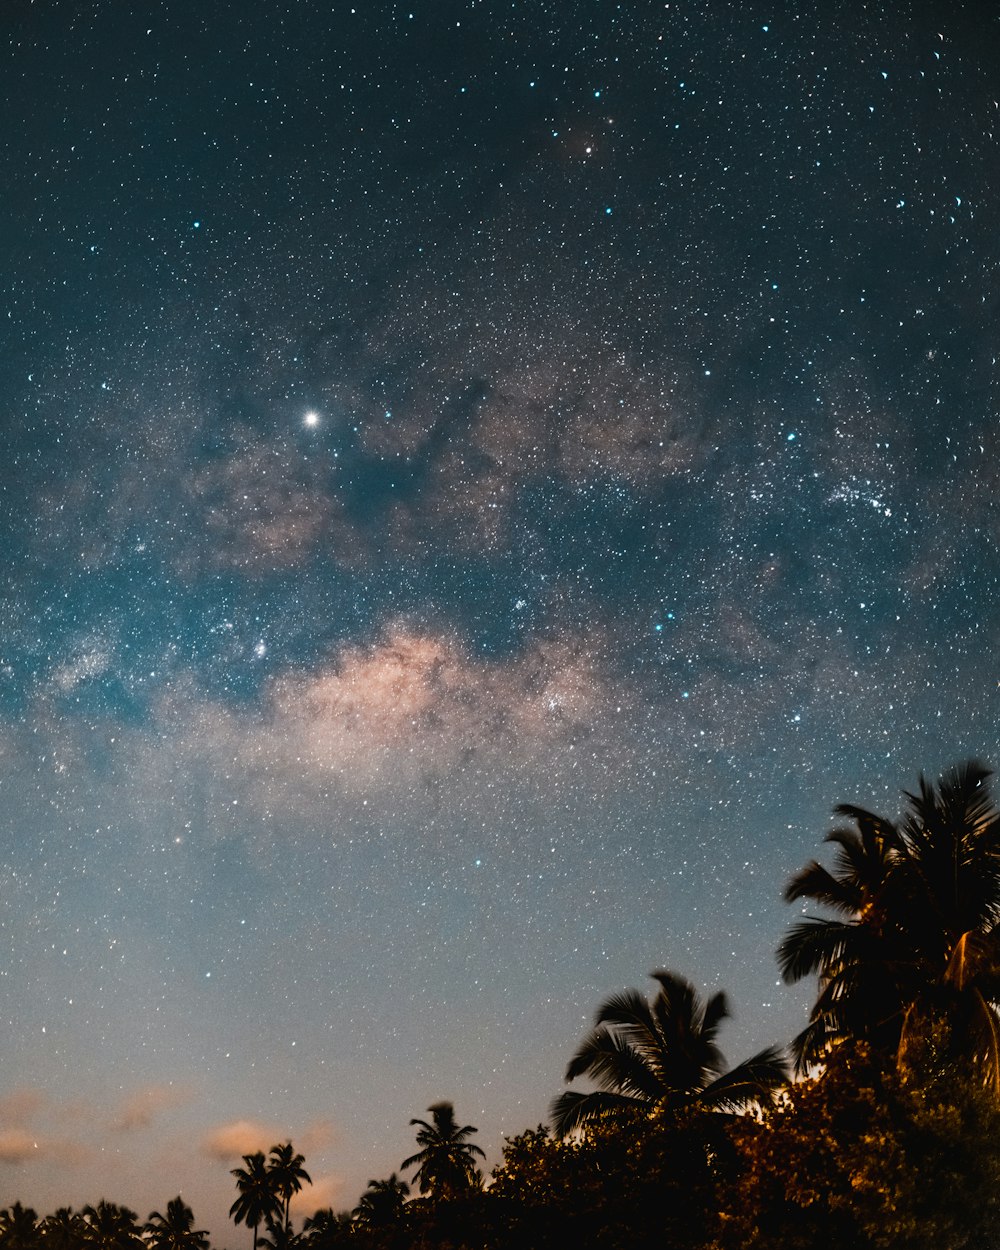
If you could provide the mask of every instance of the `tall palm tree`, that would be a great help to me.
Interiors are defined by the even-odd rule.
[[[832,871],[813,861],[791,879],[784,894],[788,901],[806,899],[836,913],[832,916],[807,916],[792,927],[778,949],[779,966],[788,983],[816,973],[820,989],[807,1026],[792,1043],[799,1070],[821,1062],[846,1041],[863,1040],[884,1058],[900,1062],[931,1035],[947,1036],[947,1050],[971,1063],[980,1077],[1000,1090],[1000,1030],[997,1012],[1000,988],[1000,816],[988,790],[989,769],[972,760],[947,772],[935,788],[921,775],[916,794],[905,793],[907,808],[899,824],[852,805],[836,806],[834,814],[850,819],[856,828],[838,827],[827,838],[838,847]]]
[[[15,1201],[11,1206],[0,1210],[0,1246],[5,1250],[36,1250],[40,1241],[37,1213],[32,1209],[24,1207],[19,1201]]]
[[[419,1126],[416,1136],[417,1144],[423,1148],[405,1160],[401,1166],[404,1170],[417,1164],[413,1178],[421,1193],[440,1199],[450,1198],[480,1186],[482,1178],[474,1159],[475,1154],[485,1158],[485,1153],[479,1146],[466,1140],[478,1130],[470,1125],[459,1127],[455,1119],[453,1104],[446,1100],[428,1107],[432,1118],[430,1123],[418,1118],[411,1119],[410,1124]]]
[[[786,902],[807,898],[836,913],[833,917],[809,916],[792,926],[777,950],[779,967],[786,982],[793,983],[812,973],[820,973],[820,992],[806,1028],[794,1039],[792,1050],[800,1073],[823,1058],[842,1037],[862,1037],[880,1049],[893,1050],[898,1043],[903,1011],[900,983],[909,947],[894,918],[902,875],[898,872],[906,857],[906,846],[899,829],[891,822],[853,805],[837,805],[835,815],[851,819],[857,828],[836,827],[825,838],[837,847],[832,871],[813,860],[790,880],[785,891]]]
[[[165,1215],[155,1211],[151,1213],[143,1230],[147,1244],[155,1250],[209,1250],[208,1230],[195,1230],[194,1225],[194,1213],[179,1195],[168,1202]]]
[[[88,1205],[82,1207],[83,1243],[94,1250],[141,1250],[142,1244],[137,1214],[128,1208],[112,1202],[100,1200],[96,1206]]]
[[[258,1152],[243,1156],[245,1167],[232,1169],[231,1174],[236,1177],[238,1196],[229,1213],[237,1225],[244,1223],[253,1229],[253,1250],[257,1250],[259,1226],[261,1222],[274,1218],[281,1213],[281,1202],[276,1193],[263,1152]]]
[[[409,1185],[393,1172],[386,1180],[370,1180],[366,1189],[353,1213],[358,1222],[373,1228],[382,1228],[397,1224],[401,1218],[409,1192]]]
[[[311,1177],[303,1168],[304,1156],[295,1152],[291,1142],[271,1147],[267,1170],[272,1189],[282,1203],[282,1212],[286,1228],[289,1223],[290,1202],[293,1195],[302,1189],[302,1181],[312,1185]]]
[[[554,1100],[551,1111],[554,1133],[561,1138],[587,1122],[609,1119],[627,1120],[644,1117],[656,1111],[674,1110],[693,1102],[721,1110],[734,1110],[767,1101],[787,1079],[779,1048],[768,1048],[728,1072],[716,1041],[720,1024],[729,1014],[724,993],[717,993],[704,1002],[690,982],[676,974],[662,969],[651,974],[660,987],[651,1003],[635,988],[609,997],[597,1010],[594,1028],[568,1063],[566,1081],[588,1075],[599,1087],[589,1092],[566,1091]]]

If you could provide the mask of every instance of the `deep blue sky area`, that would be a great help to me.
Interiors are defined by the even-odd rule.
[[[345,1207],[413,1150],[409,1119],[446,1097],[496,1161],[504,1137],[541,1122],[600,999],[667,966],[732,1000],[723,1049],[733,1062],[801,1028],[810,988],[779,985],[773,950],[795,912],[781,901],[783,882],[819,849],[838,800],[897,814],[901,790],[971,755],[1000,763],[998,404],[1000,20],[986,4],[453,1],[124,5],[106,0],[8,0],[0,17],[0,623],[0,1205],[18,1198],[42,1212],[107,1197],[148,1215],[180,1190],[220,1247],[245,1244],[226,1219],[240,1154],[292,1136],[316,1182],[297,1211]]]

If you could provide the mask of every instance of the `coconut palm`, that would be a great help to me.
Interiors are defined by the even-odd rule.
[[[286,1228],[289,1223],[290,1202],[293,1195],[301,1190],[303,1181],[312,1184],[310,1175],[303,1168],[304,1156],[295,1152],[291,1142],[272,1147],[267,1166],[267,1172],[273,1192],[277,1195],[281,1203],[281,1208]]]
[[[259,1238],[258,1246],[260,1250],[292,1250],[303,1241],[303,1235],[294,1233],[290,1221],[285,1220],[280,1211],[276,1216],[266,1218],[266,1235]]]
[[[814,861],[791,879],[784,895],[790,901],[807,899],[836,914],[806,917],[791,928],[778,950],[779,966],[787,982],[818,974],[819,992],[808,1024],[792,1045],[800,1071],[823,1061],[844,1042],[862,1040],[884,1058],[903,1063],[932,1036],[947,1038],[943,1049],[971,1064],[977,1074],[1000,1090],[1000,1034],[996,1006],[1000,993],[1000,817],[988,790],[989,770],[974,760],[949,771],[935,788],[921,775],[916,794],[906,793],[907,809],[898,825],[857,806],[839,805],[834,813],[850,819],[857,828],[836,828],[827,838],[838,847],[832,871]]]
[[[137,1214],[124,1206],[101,1199],[96,1206],[88,1205],[82,1207],[83,1243],[94,1250],[140,1250],[142,1243]]]
[[[305,1219],[302,1236],[303,1244],[311,1250],[328,1250],[346,1244],[353,1238],[353,1215],[348,1211],[337,1213],[331,1208],[325,1208],[316,1211],[313,1216]]]
[[[366,1189],[353,1213],[358,1222],[372,1228],[382,1228],[396,1224],[401,1218],[409,1192],[409,1185],[393,1172],[386,1180],[370,1180]]]
[[[906,844],[895,824],[853,805],[837,805],[835,815],[851,819],[857,828],[836,827],[825,838],[837,847],[832,871],[813,860],[790,880],[785,891],[786,902],[809,898],[836,913],[833,917],[809,916],[792,926],[778,950],[778,964],[786,982],[793,983],[812,973],[820,973],[820,992],[806,1028],[791,1045],[799,1072],[826,1055],[831,1045],[845,1037],[863,1038],[879,1049],[896,1049],[903,1014],[902,983],[910,946],[893,919],[893,901],[903,880],[898,870],[906,858]]]
[[[207,1230],[195,1230],[193,1210],[178,1196],[168,1202],[165,1215],[155,1211],[151,1213],[143,1230],[147,1244],[155,1250],[208,1250],[209,1242]]]
[[[39,1226],[39,1232],[42,1244],[46,1250],[78,1250],[84,1238],[84,1225],[82,1215],[67,1207],[62,1207],[44,1217]]]
[[[721,1110],[734,1110],[768,1101],[787,1078],[779,1048],[770,1047],[728,1072],[716,1040],[720,1024],[729,1014],[724,993],[717,993],[704,1002],[690,982],[673,972],[659,970],[651,974],[660,987],[651,1003],[635,988],[609,997],[597,1010],[595,1025],[568,1064],[566,1081],[588,1075],[599,1087],[589,1092],[567,1091],[554,1100],[551,1111],[554,1133],[561,1138],[590,1121],[642,1119],[654,1112],[675,1110],[694,1102]]]
[[[455,1119],[453,1104],[445,1100],[428,1107],[432,1118],[430,1123],[418,1118],[411,1119],[410,1124],[419,1126],[415,1141],[423,1148],[401,1164],[403,1170],[416,1165],[413,1181],[418,1185],[420,1193],[441,1199],[450,1198],[480,1186],[482,1178],[474,1159],[475,1154],[485,1158],[485,1153],[479,1146],[466,1140],[478,1130],[470,1125],[459,1127]]]
[[[33,1209],[24,1207],[19,1201],[15,1201],[11,1206],[0,1210],[0,1246],[5,1250],[36,1250],[40,1242],[37,1215]]]
[[[259,1224],[274,1219],[281,1214],[281,1201],[275,1191],[263,1152],[258,1152],[243,1156],[245,1167],[232,1169],[231,1174],[236,1177],[238,1197],[228,1212],[237,1225],[244,1223],[253,1229],[253,1250],[257,1250]]]

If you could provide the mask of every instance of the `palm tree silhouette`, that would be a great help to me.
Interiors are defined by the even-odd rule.
[[[166,1215],[153,1211],[143,1229],[146,1243],[155,1250],[209,1250],[208,1230],[195,1230],[193,1210],[178,1196],[167,1203]]]
[[[658,1110],[676,1110],[693,1102],[721,1110],[736,1110],[768,1100],[787,1079],[780,1048],[769,1047],[728,1072],[716,1041],[719,1025],[729,1014],[724,993],[717,993],[704,1002],[690,982],[676,974],[662,969],[651,974],[660,987],[651,1004],[638,990],[628,989],[607,999],[597,1010],[594,1027],[570,1061],[565,1080],[588,1075],[599,1087],[589,1092],[566,1091],[555,1099],[550,1111],[555,1135],[562,1138],[585,1123],[597,1120],[642,1118]]]
[[[903,1064],[933,1036],[947,1036],[946,1050],[969,1061],[980,1078],[1000,1090],[1000,1026],[996,1008],[1000,990],[1000,819],[988,789],[989,769],[974,760],[948,771],[935,788],[921,775],[917,794],[904,793],[908,806],[899,825],[861,808],[842,804],[833,810],[853,821],[857,829],[836,828],[827,838],[838,847],[832,871],[813,861],[791,879],[784,895],[790,901],[806,898],[836,913],[833,917],[807,916],[791,928],[778,949],[779,967],[788,982],[816,973],[820,989],[807,1026],[792,1044],[799,1070],[821,1062],[846,1041],[864,1040],[883,1056]]]
[[[466,1140],[478,1130],[470,1125],[459,1127],[455,1119],[453,1104],[445,1100],[428,1107],[432,1118],[431,1123],[417,1118],[411,1119],[410,1124],[420,1126],[416,1135],[417,1144],[423,1148],[400,1165],[404,1170],[417,1164],[413,1179],[422,1194],[428,1194],[437,1199],[446,1199],[478,1187],[481,1183],[481,1177],[473,1156],[485,1157],[484,1151],[477,1145]]]
[[[303,1228],[303,1243],[312,1250],[322,1250],[346,1244],[353,1240],[353,1224],[352,1213],[347,1211],[335,1213],[332,1208],[324,1208],[316,1211],[313,1216],[306,1219]]]
[[[142,1246],[137,1214],[126,1207],[100,1199],[96,1206],[87,1205],[82,1208],[83,1242],[94,1250],[138,1250]]]
[[[837,805],[835,815],[851,819],[857,828],[836,827],[825,838],[837,847],[832,871],[813,860],[790,880],[785,891],[786,902],[807,898],[838,914],[833,918],[808,916],[792,926],[776,953],[785,982],[793,983],[815,972],[820,975],[820,992],[806,1028],[794,1040],[791,1047],[800,1074],[827,1055],[832,1046],[846,1037],[864,1038],[880,1049],[896,1049],[903,1013],[900,980],[909,953],[907,940],[897,931],[893,918],[893,895],[897,894],[898,870],[906,857],[906,847],[899,830],[889,821],[853,805]]]
[[[406,1199],[409,1194],[409,1185],[393,1172],[386,1180],[369,1180],[368,1186],[353,1213],[358,1222],[372,1228],[382,1228],[396,1224],[402,1216]]]
[[[24,1207],[19,1201],[15,1201],[11,1206],[0,1211],[0,1246],[7,1250],[35,1250],[39,1243],[39,1232],[36,1213],[33,1209]]]
[[[245,1223],[253,1229],[253,1250],[257,1250],[259,1224],[273,1218],[281,1213],[281,1202],[275,1191],[263,1152],[258,1152],[243,1156],[245,1167],[232,1169],[231,1174],[235,1176],[239,1196],[230,1209],[229,1213],[235,1224]]]
[[[283,1218],[287,1229],[289,1222],[290,1201],[293,1195],[301,1190],[303,1181],[312,1185],[311,1177],[303,1168],[304,1156],[295,1152],[291,1142],[271,1147],[267,1171],[272,1189],[281,1201]]]
[[[39,1232],[43,1244],[49,1250],[78,1250],[83,1240],[84,1227],[82,1215],[67,1207],[62,1207],[44,1217],[39,1226]]]

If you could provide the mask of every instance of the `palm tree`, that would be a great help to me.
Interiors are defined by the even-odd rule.
[[[332,1208],[325,1208],[316,1211],[313,1216],[306,1219],[303,1228],[303,1244],[311,1250],[330,1250],[334,1247],[346,1244],[353,1236],[353,1220],[352,1213],[348,1211],[335,1213]]]
[[[820,989],[807,1026],[792,1043],[799,1071],[821,1062],[845,1042],[865,1041],[879,1056],[904,1065],[934,1037],[952,1059],[959,1055],[1000,1092],[1000,1030],[996,1005],[1000,997],[1000,819],[986,784],[991,774],[982,764],[972,761],[948,771],[935,788],[920,776],[917,794],[905,793],[908,808],[898,825],[854,805],[839,805],[834,811],[852,821],[857,828],[836,828],[828,837],[838,848],[832,871],[813,861],[791,879],[785,893],[786,900],[808,899],[834,912],[834,916],[808,916],[792,927],[778,949],[779,967],[789,983],[817,973]]]
[[[478,1130],[470,1125],[459,1127],[455,1119],[453,1104],[445,1100],[428,1107],[432,1119],[430,1123],[415,1117],[409,1124],[420,1126],[416,1135],[417,1144],[423,1148],[400,1165],[404,1170],[417,1164],[413,1179],[422,1194],[429,1194],[436,1199],[446,1199],[479,1187],[482,1179],[474,1160],[474,1154],[485,1158],[485,1153],[479,1146],[466,1140]]]
[[[899,983],[908,948],[893,919],[893,896],[898,894],[899,868],[906,858],[906,846],[895,824],[853,805],[837,805],[835,815],[851,819],[857,828],[836,827],[825,838],[838,847],[832,872],[813,860],[790,880],[784,894],[787,902],[808,898],[837,913],[834,917],[809,916],[792,926],[778,950],[778,965],[786,982],[793,983],[812,973],[820,973],[820,993],[806,1029],[793,1040],[792,1049],[800,1074],[827,1054],[832,1046],[846,1037],[864,1038],[878,1049],[896,1049],[903,1011]]]
[[[302,1234],[294,1234],[290,1221],[285,1221],[280,1212],[275,1216],[269,1216],[266,1220],[267,1235],[259,1238],[259,1250],[291,1250],[299,1244],[302,1239]]]
[[[244,1223],[253,1229],[253,1250],[257,1250],[259,1224],[263,1221],[272,1220],[281,1213],[281,1202],[275,1191],[263,1152],[258,1152],[243,1156],[245,1167],[232,1169],[231,1174],[235,1176],[239,1196],[228,1212],[237,1225]]]
[[[19,1201],[15,1201],[11,1206],[0,1211],[0,1246],[5,1250],[35,1250],[39,1243],[39,1232],[36,1213],[33,1209],[24,1207]]]
[[[409,1185],[393,1172],[386,1180],[370,1180],[366,1189],[353,1213],[358,1222],[373,1228],[382,1228],[396,1224],[401,1218],[409,1192]]]
[[[312,1185],[311,1178],[303,1168],[304,1156],[295,1153],[291,1142],[271,1147],[267,1171],[272,1189],[282,1203],[282,1212],[286,1228],[289,1223],[290,1202],[293,1195],[301,1190],[303,1181]]]
[[[208,1230],[195,1230],[193,1210],[178,1196],[168,1202],[165,1216],[155,1211],[151,1213],[143,1230],[147,1244],[155,1250],[209,1250]]]
[[[140,1250],[142,1245],[137,1214],[129,1208],[101,1199],[96,1206],[87,1205],[82,1208],[83,1243],[94,1250]]]
[[[568,1082],[586,1074],[599,1086],[590,1092],[567,1091],[554,1100],[551,1111],[554,1131],[558,1138],[589,1122],[608,1119],[627,1120],[644,1118],[657,1111],[672,1111],[695,1102],[719,1110],[734,1110],[767,1101],[787,1079],[780,1048],[769,1047],[727,1073],[716,1039],[720,1024],[729,1014],[724,993],[717,993],[704,1002],[690,982],[676,974],[662,969],[651,974],[660,987],[651,1004],[638,990],[628,989],[607,999],[598,1009],[594,1027],[570,1061],[565,1078]]]
[[[44,1217],[39,1226],[42,1243],[47,1250],[78,1250],[84,1238],[84,1222],[81,1214],[67,1207],[63,1207]]]

